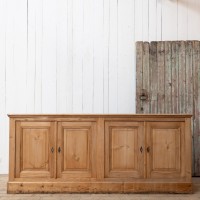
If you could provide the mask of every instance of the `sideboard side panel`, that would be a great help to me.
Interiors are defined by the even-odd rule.
[[[190,182],[191,182],[192,172],[192,141],[191,124],[191,118],[186,118],[185,121],[185,153],[184,151],[185,156],[187,159],[185,164],[186,176],[186,180]]]
[[[9,123],[10,128],[9,135],[9,181],[13,181],[15,177],[15,167],[16,169],[15,162],[15,140],[16,142],[15,133],[15,119],[11,118],[10,119]]]

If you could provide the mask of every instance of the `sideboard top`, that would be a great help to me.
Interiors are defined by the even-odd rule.
[[[108,117],[117,118],[122,117],[141,118],[147,117],[154,118],[171,118],[169,117],[176,118],[189,118],[193,116],[190,114],[8,114],[8,117],[13,118],[34,118],[36,117],[41,118],[39,117],[46,118],[58,118],[75,117],[90,117],[95,118],[104,117]]]

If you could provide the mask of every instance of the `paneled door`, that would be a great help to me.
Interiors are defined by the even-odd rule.
[[[136,112],[145,114],[150,113],[167,114],[193,114],[193,120],[193,175],[200,176],[200,114],[200,61],[200,41],[163,41],[161,42],[137,42],[136,47],[137,48],[136,61]]]
[[[143,178],[144,176],[145,165],[144,164],[145,144],[144,139],[143,124],[145,123],[139,122],[134,122],[106,121],[105,124],[105,178],[130,178],[128,179],[137,178]]]
[[[16,155],[15,160],[16,164],[15,175],[16,178],[55,178],[54,172],[55,166],[55,154],[56,134],[54,134],[55,130],[54,131],[55,125],[53,122],[36,122],[16,121]]]
[[[147,122],[147,126],[146,130],[147,130],[146,136],[147,140],[147,178],[160,179],[158,178],[177,179],[184,178],[186,174],[185,173],[185,162],[187,162],[184,152],[185,152],[184,145],[185,141],[184,122],[170,122],[172,123],[164,122]]]
[[[95,168],[96,160],[96,122],[82,122],[84,121],[76,122],[58,122],[58,135],[57,158],[57,178],[67,179],[74,178],[80,179],[91,178],[95,178],[96,174],[96,166]]]

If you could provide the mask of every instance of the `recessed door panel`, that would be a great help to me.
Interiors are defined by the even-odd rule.
[[[49,165],[48,160],[49,155],[47,154],[49,153],[48,150],[49,140],[48,129],[42,129],[44,128],[39,129],[27,128],[23,128],[22,131],[22,157],[23,162],[22,163],[22,170],[35,170],[39,169],[44,170],[48,170]]]
[[[137,164],[137,157],[135,154],[135,149],[134,149],[137,144],[137,129],[131,128],[116,128],[114,129],[113,129],[109,136],[110,142],[110,147],[109,152],[110,150],[110,155],[112,156],[112,160],[110,162],[111,166],[111,170],[125,170],[123,169],[129,170],[134,169]]]
[[[54,151],[55,147],[54,143],[55,139],[55,135],[53,131],[54,124],[50,122],[17,122],[16,139],[16,178],[26,178],[33,177],[37,178],[48,177],[53,177],[54,163],[53,159],[54,157]]]
[[[181,122],[148,122],[147,125],[147,178],[179,178],[184,177],[184,168],[185,164],[184,157],[184,124]]]
[[[64,179],[73,178],[79,178],[77,179],[86,178],[90,178],[95,177],[95,167],[96,159],[95,155],[96,149],[96,122],[58,122],[58,149],[61,149],[58,151],[57,174],[58,178],[66,178]]]
[[[144,173],[144,135],[142,131],[143,129],[143,123],[131,122],[105,122],[105,145],[106,143],[105,150],[105,178],[115,178],[119,177],[124,178],[139,178],[143,177]]]
[[[89,134],[90,130],[88,129],[84,129],[78,130],[74,129],[65,129],[64,132],[64,170],[89,170],[90,158],[89,154],[90,148],[89,142],[90,132]]]

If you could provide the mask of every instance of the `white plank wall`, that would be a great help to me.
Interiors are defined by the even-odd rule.
[[[8,173],[8,167],[8,113],[135,113],[135,42],[140,40],[144,41],[167,40],[200,40],[200,0],[194,0],[16,0],[0,0],[0,136],[0,173]]]

